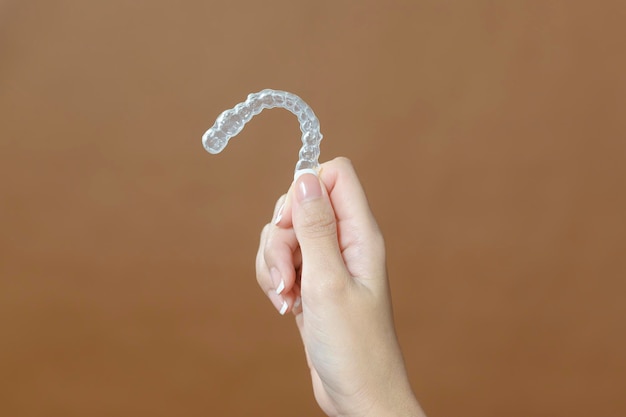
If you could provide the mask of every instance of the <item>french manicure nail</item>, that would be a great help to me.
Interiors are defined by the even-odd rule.
[[[268,290],[267,295],[276,310],[283,316],[287,309],[286,304],[288,307],[288,305],[282,296],[275,294],[277,293],[273,290]]]
[[[296,193],[298,200],[302,202],[303,201],[317,198],[321,196],[322,192],[320,184],[318,177],[312,174],[306,173],[298,178]]]
[[[285,288],[285,285],[284,280],[281,279],[279,284],[275,291],[277,295],[280,295]]]
[[[282,218],[283,211],[285,204],[284,202],[283,202],[277,212],[275,219],[273,223],[276,225],[279,223]]]
[[[310,168],[304,168],[306,169],[302,169],[295,171],[294,176],[294,182],[296,182],[300,176],[301,176],[308,173],[313,175],[318,176],[318,171],[314,169]]]
[[[288,308],[288,303],[285,301],[283,301],[282,305],[279,311],[280,314],[283,315],[285,314]]]
[[[276,267],[272,267],[270,270],[270,274],[273,286],[277,294],[280,294],[279,289],[280,288],[281,293],[284,288],[284,282],[282,278],[282,276],[280,272]]]

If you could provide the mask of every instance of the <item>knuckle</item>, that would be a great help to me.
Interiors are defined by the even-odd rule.
[[[291,258],[291,250],[288,244],[279,233],[269,233],[266,244],[262,252],[262,258],[268,269],[270,266],[282,263]]]
[[[336,235],[337,231],[336,220],[333,213],[327,210],[322,211],[314,210],[305,210],[301,220],[301,229],[306,233],[308,237],[315,238],[322,238]]]
[[[267,271],[267,264],[265,255],[268,250],[268,238],[270,234],[270,226],[268,223],[263,229],[261,233],[261,237],[259,247],[257,251],[255,262],[256,276],[257,283],[264,289],[268,280]]]
[[[262,275],[262,273],[257,270],[256,277],[257,284],[262,288],[264,287],[263,282],[264,282],[264,278]]]
[[[265,243],[267,239],[267,237],[269,233],[270,228],[270,224],[266,224],[263,228],[260,235],[260,247],[262,247]]]
[[[266,263],[270,263],[271,261],[272,260],[276,258],[276,248],[275,239],[272,238],[271,234],[269,235],[267,239],[267,243],[263,249],[263,259],[264,259]]]
[[[276,245],[273,245],[271,239],[265,247],[263,253],[263,257],[266,263],[268,264],[272,263],[272,261],[276,259],[277,254],[277,250],[275,246]]]
[[[256,259],[256,279],[258,284],[262,287],[264,287],[264,283],[266,280],[266,274],[265,272],[266,270],[263,258],[260,255],[260,251]]]
[[[337,164],[342,166],[344,167],[351,168],[353,167],[353,163],[352,162],[349,158],[342,156],[335,158],[335,160],[334,160]]]

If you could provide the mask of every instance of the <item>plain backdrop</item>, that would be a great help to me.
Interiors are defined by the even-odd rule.
[[[10,417],[58,416],[322,416],[315,403],[299,336],[291,317],[280,317],[256,285],[253,263],[261,227],[270,219],[275,200],[289,187],[299,147],[298,121],[286,111],[270,110],[255,118],[220,156],[204,152],[199,138],[221,112],[246,98],[246,94],[266,88],[290,90],[305,99],[319,116],[323,134],[321,161],[343,155],[353,160],[385,236],[397,327],[413,386],[429,416],[507,417],[546,416],[626,416],[626,25],[626,7],[622,1],[251,1],[4,0],[0,2],[0,415]]]

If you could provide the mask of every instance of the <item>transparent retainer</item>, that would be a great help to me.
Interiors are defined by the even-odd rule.
[[[202,138],[203,145],[209,153],[216,154],[222,151],[227,145],[229,140],[241,132],[245,124],[264,109],[279,107],[288,110],[298,117],[302,134],[301,139],[303,145],[299,152],[299,159],[296,165],[294,177],[297,178],[301,173],[308,172],[318,173],[319,167],[320,142],[323,136],[320,131],[319,121],[310,107],[298,96],[289,92],[268,89],[255,93],[249,94],[245,102],[237,104],[234,108],[227,110],[220,114],[212,127],[205,132]]]

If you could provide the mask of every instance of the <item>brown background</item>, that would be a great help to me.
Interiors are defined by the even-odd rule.
[[[256,285],[253,266],[258,234],[271,215],[274,200],[288,188],[299,147],[297,120],[286,111],[269,111],[255,119],[221,156],[211,156],[203,150],[199,138],[219,113],[263,88],[287,89],[300,95],[314,108],[323,126],[322,161],[344,154],[354,161],[386,237],[398,330],[416,393],[430,416],[626,416],[626,260],[626,75],[626,7],[622,1],[290,1],[4,1],[0,5],[0,416],[319,416],[293,320],[279,317]]]

